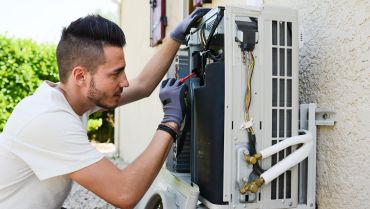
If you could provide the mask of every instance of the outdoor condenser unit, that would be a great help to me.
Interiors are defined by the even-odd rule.
[[[187,100],[188,111],[181,132],[182,140],[177,140],[167,159],[166,168],[162,170],[148,192],[136,208],[163,208],[168,209],[181,208],[185,209],[200,208],[220,209],[227,208],[314,208],[314,190],[307,185],[316,182],[307,174],[312,173],[306,159],[312,149],[314,136],[307,131],[299,131],[298,76],[298,36],[297,11],[275,7],[253,8],[227,7],[212,8],[196,28],[192,28],[185,47],[179,50],[176,59],[175,69],[169,73],[170,77],[184,77],[192,72],[197,74],[184,84],[188,86]]]

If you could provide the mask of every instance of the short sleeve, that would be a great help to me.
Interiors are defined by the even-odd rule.
[[[17,155],[26,162],[35,173],[40,180],[42,180],[56,176],[67,174],[81,169],[90,165],[102,159],[104,156],[95,149],[91,144],[88,139],[86,130],[83,126],[80,118],[66,111],[61,110],[41,114],[29,122],[16,136],[11,149],[13,153]]]

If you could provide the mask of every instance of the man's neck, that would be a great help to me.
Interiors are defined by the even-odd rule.
[[[64,96],[76,114],[80,115],[81,116],[82,115],[90,109],[94,107],[94,104],[93,104],[89,101],[77,91],[68,86],[64,84],[60,83],[56,88],[63,93]]]

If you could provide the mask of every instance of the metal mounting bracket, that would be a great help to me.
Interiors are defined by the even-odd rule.
[[[316,108],[315,113],[315,124],[318,126],[334,126],[336,121],[335,118],[335,110],[331,108]]]
[[[317,126],[334,126],[336,121],[334,109],[326,108],[317,108],[315,103],[308,104],[300,104],[300,129],[302,129],[310,131],[314,138],[313,148],[310,154],[306,160],[300,163],[299,170],[299,178],[298,205],[297,209],[311,209],[315,208],[316,196],[316,178],[315,180],[316,172],[316,140]]]

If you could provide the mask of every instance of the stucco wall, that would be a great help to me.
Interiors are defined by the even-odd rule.
[[[300,103],[316,102],[319,107],[333,107],[336,111],[337,124],[332,128],[319,127],[318,131],[317,146],[317,200],[319,208],[334,209],[366,209],[370,208],[370,86],[370,1],[366,0],[344,1],[345,0],[309,1],[269,0],[264,3],[289,6],[299,10],[300,24],[303,31],[304,43],[300,51],[299,61],[300,65]]]
[[[336,126],[331,128],[319,127],[317,145],[317,201],[320,209],[370,209],[370,105],[370,37],[370,0],[355,0],[351,1],[337,0],[299,0],[265,0],[265,5],[277,5],[293,8],[299,11],[300,23],[303,33],[304,43],[300,51],[300,103],[316,102],[319,107],[333,107],[336,111]],[[161,116],[160,105],[157,99],[157,90],[151,98],[127,106],[121,109],[120,145],[121,153],[125,160],[131,161],[144,147],[149,141]],[[126,48],[127,72],[130,77],[136,74],[143,66],[145,62],[157,49],[149,49],[149,1],[137,0],[135,1],[124,1],[123,12],[123,27],[126,32],[128,44]],[[175,23],[179,21],[181,12],[179,6],[171,5],[175,1],[168,1],[171,13],[168,13],[170,26],[167,31],[171,29]],[[214,0],[212,6],[228,4],[245,4],[246,0],[230,0],[226,1]],[[132,20],[140,15],[138,20]]]

